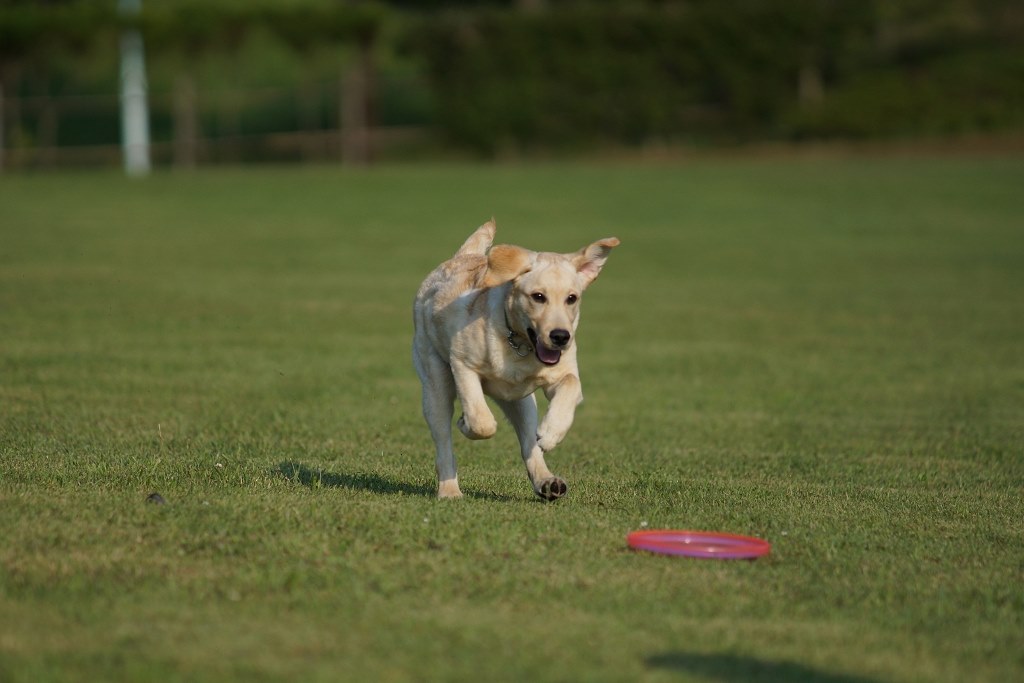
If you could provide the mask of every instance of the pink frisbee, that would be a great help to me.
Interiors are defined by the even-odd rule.
[[[753,559],[770,553],[771,545],[762,539],[725,533],[681,530],[642,530],[631,532],[627,537],[627,543],[631,548],[656,553],[708,559]]]

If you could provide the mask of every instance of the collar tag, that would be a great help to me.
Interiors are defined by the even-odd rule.
[[[506,311],[505,319],[507,330],[507,343],[519,357],[525,357],[530,354],[533,350],[531,346],[522,342],[516,343],[515,338],[518,334],[511,328]]]

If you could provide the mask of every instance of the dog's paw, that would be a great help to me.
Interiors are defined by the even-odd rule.
[[[488,416],[490,420],[480,424],[468,425],[464,415],[457,420],[457,427],[463,435],[472,440],[477,440],[488,439],[494,436],[497,430],[497,423],[492,416]]]
[[[549,435],[538,433],[535,438],[536,445],[545,453],[549,452],[557,446],[560,440]]]
[[[461,498],[463,495],[460,489],[457,479],[453,479],[439,482],[437,497],[439,499],[454,499]]]
[[[536,494],[543,499],[549,501],[553,501],[565,496],[567,493],[567,486],[565,481],[558,477],[551,477],[541,481],[535,488]]]

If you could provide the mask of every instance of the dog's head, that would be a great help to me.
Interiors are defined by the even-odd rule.
[[[506,307],[509,325],[516,334],[526,334],[534,348],[539,361],[548,365],[558,364],[563,352],[571,346],[578,321],[580,302],[583,292],[597,278],[612,249],[621,242],[613,237],[600,240],[572,254],[535,252],[511,245],[497,245],[488,252],[488,266],[484,281],[485,286],[491,287],[510,282],[511,286]]]

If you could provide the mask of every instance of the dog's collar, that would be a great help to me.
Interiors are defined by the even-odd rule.
[[[522,341],[517,343],[514,339],[519,335],[512,327],[508,317],[507,311],[505,311],[505,320],[507,331],[506,339],[508,344],[519,357],[526,357],[534,350],[531,346]]]

